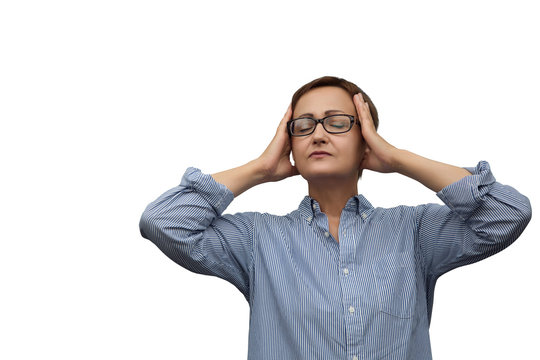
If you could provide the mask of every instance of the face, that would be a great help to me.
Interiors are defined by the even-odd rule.
[[[364,153],[364,143],[359,125],[355,124],[349,132],[338,134],[329,134],[319,123],[312,134],[300,137],[291,137],[292,153],[296,168],[307,181],[325,178],[349,178],[354,177],[358,180],[358,174]],[[339,114],[354,115],[358,119],[356,109],[351,96],[344,89],[333,86],[326,86],[312,89],[301,97],[296,104],[292,119],[305,116],[320,119],[328,115]],[[328,110],[338,110],[330,112],[325,114]]]

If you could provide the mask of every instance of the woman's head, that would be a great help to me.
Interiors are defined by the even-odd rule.
[[[367,94],[355,84],[344,79],[332,76],[325,76],[314,80],[300,87],[292,96],[291,105],[293,113],[293,119],[296,114],[295,109],[299,99],[309,91],[318,87],[329,86],[339,87],[345,90],[350,95],[351,101],[354,95],[361,92],[364,100],[368,103],[375,127],[378,128],[379,122],[377,109]]]
[[[354,94],[361,92],[375,114],[373,118],[377,127],[378,121],[375,108],[368,96],[357,86],[343,79],[327,76],[313,81],[300,88],[293,96],[291,107],[293,112],[292,119],[308,117],[316,119],[321,119],[329,115],[340,114],[353,115],[355,120],[349,131],[341,133],[330,133],[323,128],[322,124],[318,124],[310,135],[302,136],[291,136],[292,153],[295,165],[301,175],[308,181],[313,181],[332,178],[357,179],[361,176],[362,170],[360,166],[365,152],[365,144],[361,134],[361,130],[357,123],[358,115],[352,99]]]

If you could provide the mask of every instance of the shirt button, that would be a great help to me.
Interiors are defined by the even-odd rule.
[[[329,237],[329,232],[326,232],[324,233],[325,237]]]
[[[308,217],[306,220],[309,222],[311,222],[312,218],[313,217]]]
[[[343,271],[344,274],[347,275],[349,274],[349,272],[348,268],[344,268]]]
[[[357,356],[353,356],[352,360],[353,359],[354,360],[358,360],[358,357]]]
[[[366,213],[362,213],[361,216],[364,220],[365,219],[367,218],[367,214]]]
[[[355,310],[354,307],[350,306],[349,309],[349,311],[351,314],[354,313]]]
[[[316,209],[316,204],[313,204],[312,207],[314,209]]]

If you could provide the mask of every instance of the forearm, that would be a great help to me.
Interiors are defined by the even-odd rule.
[[[368,105],[363,99],[360,93],[353,98],[356,108],[361,120],[362,135],[367,145],[368,151],[364,155],[361,166],[366,169],[385,173],[390,172],[397,172],[420,182],[427,187],[436,192],[438,192],[445,187],[471,174],[470,172],[462,168],[446,164],[428,159],[408,151],[399,149],[390,144],[380,136],[377,132],[372,119]]]
[[[244,165],[217,173],[211,175],[215,181],[226,186],[234,195],[236,197],[248,189],[264,182],[264,173],[258,163],[254,160]]]
[[[432,190],[438,192],[445,187],[471,174],[470,172],[465,169],[425,158],[421,156],[405,150],[396,149],[394,160],[396,172],[416,180]]]

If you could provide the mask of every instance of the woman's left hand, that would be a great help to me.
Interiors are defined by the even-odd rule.
[[[365,153],[359,168],[383,173],[396,172],[418,181],[434,191],[437,192],[443,188],[471,174],[466,169],[443,163],[428,159],[403,149],[399,149],[391,145],[378,134],[376,130],[370,113],[368,104],[363,100],[361,94],[356,94],[353,98],[360,120],[362,133],[365,143]]]
[[[364,156],[359,168],[361,168],[383,173],[396,172],[394,159],[397,151],[400,151],[390,144],[377,133],[367,102],[365,102],[361,94],[359,93],[354,95],[353,99],[361,125],[362,136],[366,144]]]

